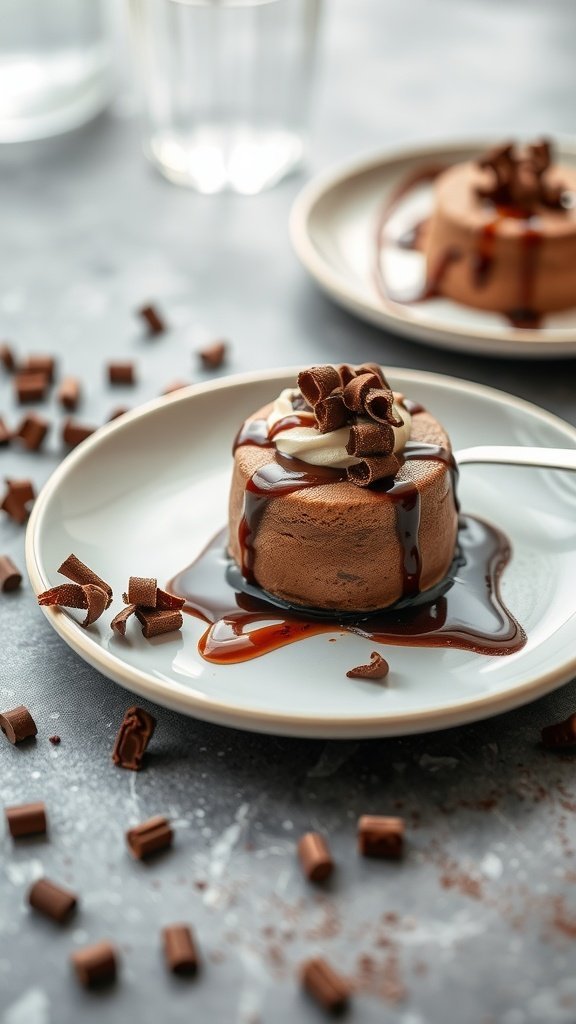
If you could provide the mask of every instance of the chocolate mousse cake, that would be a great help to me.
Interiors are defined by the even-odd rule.
[[[454,165],[437,175],[434,186],[433,213],[420,232],[419,245],[427,259],[427,295],[439,294],[469,306],[503,313],[518,327],[536,327],[542,314],[576,306],[576,208],[571,200],[576,194],[576,169],[552,164],[551,148],[547,140],[523,147],[508,143],[493,149],[476,160]]]
[[[229,551],[246,581],[291,606],[341,612],[370,612],[411,600],[444,580],[455,557],[458,523],[454,462],[448,434],[431,413],[391,389],[379,365],[355,366],[316,366],[299,374],[297,387],[286,390],[245,422],[236,438],[229,508]]]

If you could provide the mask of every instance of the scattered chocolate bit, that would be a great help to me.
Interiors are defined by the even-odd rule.
[[[318,957],[309,960],[303,964],[301,975],[303,986],[314,999],[325,1009],[333,1013],[340,1012],[346,1008],[351,994],[350,986],[345,978],[335,972],[325,959]]]
[[[177,380],[166,386],[162,392],[162,395],[168,395],[183,389],[189,386],[189,382]]]
[[[136,605],[127,605],[111,620],[111,627],[114,632],[123,637],[125,637],[126,631],[126,625],[130,616],[136,612]]]
[[[75,448],[93,434],[94,434],[97,428],[81,424],[71,418],[67,418],[64,422],[62,429],[62,440],[64,444],[71,448]]]
[[[59,745],[61,741],[61,737],[56,734],[49,737],[49,742],[54,745]]]
[[[182,609],[185,603],[185,599],[176,596],[158,588],[157,593],[157,602],[156,606],[157,610],[178,610]]]
[[[303,872],[310,881],[317,882],[322,882],[329,878],[334,869],[334,863],[326,842],[320,834],[314,832],[310,832],[303,835],[298,842],[298,854]]]
[[[13,744],[16,744],[37,735],[37,726],[27,708],[23,706],[19,706],[11,710],[0,713],[0,728],[9,741]]]
[[[141,707],[133,706],[126,711],[116,739],[112,755],[112,759],[115,764],[127,769],[138,771],[142,766],[142,759],[155,729],[156,719]]]
[[[158,815],[131,829],[126,834],[126,840],[131,852],[136,859],[142,859],[171,846],[173,839],[173,832],[166,817]]]
[[[227,352],[227,342],[220,339],[215,341],[198,352],[200,358],[204,369],[218,369],[224,363]]]
[[[156,636],[179,630],[183,624],[183,617],[181,612],[177,610],[170,610],[156,609],[150,610],[137,607],[135,612],[136,616],[142,625],[142,632],[145,638],[150,639]]]
[[[17,523],[21,525],[25,522],[29,514],[29,507],[35,498],[34,486],[30,480],[15,480],[6,478],[6,482],[8,489],[4,497],[0,508],[4,511]]]
[[[399,859],[403,853],[404,837],[404,822],[402,818],[365,815],[358,820],[358,844],[359,852],[366,857]]]
[[[27,357],[24,362],[20,367],[20,372],[28,374],[42,374],[46,377],[48,382],[52,383],[54,379],[55,369],[55,361],[54,357],[45,355],[33,355]]]
[[[7,372],[13,372],[16,368],[16,361],[12,348],[6,343],[0,343],[0,362],[4,367]]]
[[[47,829],[46,809],[43,801],[4,808],[6,819],[11,836],[15,838],[45,833]]]
[[[114,946],[106,940],[86,947],[72,953],[70,959],[79,980],[82,985],[87,988],[103,984],[109,984],[115,981],[117,973],[117,954]]]
[[[81,389],[79,380],[71,375],[63,379],[58,390],[58,401],[62,407],[69,411],[73,411],[77,408],[80,398]]]
[[[165,927],[162,931],[162,935],[166,962],[169,970],[178,974],[195,974],[199,966],[199,959],[197,949],[190,928],[183,924],[176,924]]]
[[[110,414],[108,418],[108,423],[124,415],[131,410],[127,407],[118,407]]]
[[[43,877],[34,883],[28,893],[29,904],[36,910],[59,923],[63,923],[77,906],[76,895]]]
[[[39,606],[62,607],[87,610],[87,614],[81,625],[86,627],[94,623],[102,614],[108,606],[108,595],[102,588],[93,584],[85,584],[68,583],[61,584],[38,595]]]
[[[17,589],[21,584],[22,580],[22,576],[18,569],[8,555],[0,555],[0,591],[7,592]]]
[[[34,413],[29,413],[21,422],[13,436],[21,440],[24,445],[28,450],[33,451],[39,450],[50,428],[48,421]]]
[[[81,584],[92,584],[102,589],[107,593],[108,597],[107,608],[111,603],[113,595],[112,587],[98,576],[97,574],[77,558],[74,554],[70,554],[64,562],[59,567],[58,572],[74,582]]]
[[[0,417],[0,446],[9,444],[12,438],[12,434],[9,430],[1,416]]]
[[[145,320],[148,327],[148,331],[149,335],[157,335],[163,333],[166,329],[165,323],[155,307],[151,303],[139,309],[137,314]]]
[[[576,745],[576,713],[573,713],[566,719],[558,723],[543,728],[541,732],[541,740],[543,745],[550,749],[558,749]]]
[[[22,404],[29,402],[39,401],[44,399],[48,387],[49,381],[47,377],[44,373],[18,373],[14,378],[14,385],[17,401]]]
[[[129,361],[124,361],[120,362],[110,362],[108,365],[108,376],[110,384],[122,384],[133,385],[135,381],[134,364]]]
[[[145,578],[130,576],[129,581],[126,603],[145,607],[146,608],[156,608],[157,602],[157,580],[152,578]]]
[[[346,674],[348,678],[354,678],[376,680],[383,680],[388,674],[389,670],[389,666],[386,661],[378,652],[374,651],[370,656],[371,659],[370,664],[358,666],[349,670]]]

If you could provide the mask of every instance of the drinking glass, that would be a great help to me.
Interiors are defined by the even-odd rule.
[[[145,153],[164,175],[176,183],[192,186],[206,194],[228,189],[252,195],[276,183],[300,162],[303,155],[317,30],[321,0],[130,0],[136,61],[144,119]]]
[[[100,111],[109,98],[111,47],[104,0],[0,0],[0,142],[17,142],[45,137],[76,127]]]

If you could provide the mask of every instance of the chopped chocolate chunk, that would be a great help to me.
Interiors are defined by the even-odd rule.
[[[81,625],[86,627],[94,623],[102,614],[108,606],[108,595],[102,587],[90,584],[65,583],[50,589],[38,595],[39,606],[62,607],[87,610],[87,614]]]
[[[162,392],[163,396],[169,395],[189,386],[189,382],[177,380],[166,386]]]
[[[298,386],[302,394],[310,406],[314,408],[318,402],[326,398],[336,389],[341,387],[342,383],[339,371],[333,365],[324,365],[322,366],[315,366],[301,372],[298,376]]]
[[[15,480],[6,478],[6,481],[8,489],[4,497],[0,508],[4,511],[17,523],[21,525],[25,522],[29,514],[29,507],[35,498],[35,493],[33,485],[30,480]]]
[[[111,620],[111,627],[114,632],[120,636],[125,637],[126,631],[126,625],[130,616],[136,612],[136,605],[127,605]]]
[[[156,636],[161,635],[178,630],[183,626],[183,620],[182,613],[177,610],[165,610],[159,609],[149,610],[136,607],[136,615],[142,626],[142,632],[145,638],[150,639]]]
[[[43,374],[49,383],[53,383],[55,371],[55,361],[54,357],[45,355],[33,355],[27,357],[20,368],[20,373],[33,374]]]
[[[404,840],[404,822],[402,818],[365,815],[358,820],[358,847],[361,854],[367,857],[396,859],[400,858],[403,852]]]
[[[131,410],[127,407],[118,407],[110,414],[108,418],[108,423],[124,415]]]
[[[56,734],[49,737],[49,742],[54,745],[59,745],[61,741],[61,737]]]
[[[9,345],[3,342],[4,343],[0,343],[0,362],[4,367],[7,372],[14,372],[16,368],[16,360],[13,351]]]
[[[166,927],[162,930],[162,934],[166,963],[169,970],[178,974],[196,974],[199,966],[199,957],[191,930],[186,924],[175,924]]]
[[[8,555],[0,555],[0,591],[7,592],[12,591],[20,587],[22,580],[22,576],[18,569],[11,559]]]
[[[28,450],[33,451],[39,450],[50,428],[48,421],[34,413],[31,413],[24,417],[13,436],[21,441]]]
[[[326,841],[319,833],[310,832],[303,835],[298,842],[298,854],[303,872],[310,881],[317,882],[323,882],[331,875],[334,869],[334,863]]]
[[[142,859],[171,846],[173,839],[173,833],[167,818],[159,815],[129,830],[126,834],[126,841],[131,852],[136,859]]]
[[[374,680],[383,680],[389,674],[389,666],[387,662],[378,652],[374,651],[370,656],[371,659],[370,664],[358,666],[349,670],[346,674],[348,678],[354,678]]]
[[[152,578],[144,578],[131,576],[129,580],[126,604],[133,604],[147,608],[156,608],[157,602],[157,580]]]
[[[133,385],[135,382],[134,364],[130,361],[118,361],[108,363],[108,376],[110,384],[120,384]]]
[[[158,588],[157,593],[157,610],[178,610],[182,609],[185,603],[185,599],[176,596]]]
[[[559,749],[576,745],[576,713],[574,713],[564,720],[542,729],[541,734],[541,740],[543,745],[551,749]]]
[[[48,377],[43,373],[18,373],[14,378],[14,385],[17,401],[21,404],[43,400],[45,396],[49,383]]]
[[[163,333],[166,329],[165,323],[155,307],[151,304],[144,306],[138,310],[138,314],[147,324],[149,336],[157,335]]]
[[[346,446],[346,450],[349,455],[361,458],[389,456],[394,451],[395,439],[393,429],[388,423],[364,422],[350,426],[349,440]]]
[[[16,838],[46,833],[47,828],[46,809],[43,801],[4,808],[6,819],[11,836]]]
[[[81,424],[75,421],[71,418],[67,418],[64,422],[62,429],[62,440],[64,444],[71,448],[75,448],[93,434],[94,434],[97,428],[90,426]]]
[[[127,769],[138,771],[142,766],[142,759],[155,729],[156,719],[141,707],[133,706],[126,711],[116,739],[112,755],[112,759],[115,764]]]
[[[399,469],[401,464],[400,460],[393,454],[382,457],[365,458],[359,463],[349,466],[346,471],[348,480],[358,486],[367,487],[379,480],[395,476]]]
[[[69,411],[75,411],[79,403],[81,390],[79,380],[71,375],[63,379],[58,390],[57,398],[61,406]]]
[[[109,984],[115,981],[117,973],[117,953],[114,946],[105,940],[101,942],[85,947],[72,953],[70,959],[79,980],[82,985],[87,988],[99,985]]]
[[[346,1007],[351,994],[351,987],[345,978],[335,972],[325,959],[318,957],[309,960],[303,964],[301,975],[303,986],[320,1006],[332,1013],[342,1012]]]
[[[27,708],[23,706],[19,706],[11,710],[0,713],[0,729],[12,744],[16,744],[37,735],[37,726]]]
[[[218,339],[202,349],[198,353],[204,369],[210,370],[219,368],[225,361],[228,346],[226,340]]]
[[[12,434],[6,425],[2,417],[0,415],[0,446],[3,446],[9,444],[12,438]]]
[[[77,906],[76,895],[43,877],[34,883],[28,893],[29,904],[36,910],[59,923],[63,923]]]
[[[74,554],[70,554],[64,562],[59,567],[58,572],[74,582],[81,584],[92,584],[104,590],[108,596],[107,608],[111,603],[113,595],[112,587],[102,579],[92,570],[77,558]]]

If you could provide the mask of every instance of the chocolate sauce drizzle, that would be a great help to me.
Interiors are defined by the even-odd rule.
[[[443,295],[442,286],[446,275],[451,266],[463,258],[463,253],[455,246],[448,246],[435,266],[429,267],[424,285],[419,291],[408,295],[396,294],[390,287],[383,272],[381,255],[384,248],[391,245],[403,250],[421,250],[426,221],[420,221],[407,229],[397,239],[389,238],[388,223],[403,199],[419,185],[433,182],[447,167],[431,166],[409,176],[384,203],[378,219],[376,235],[376,258],[374,272],[375,284],[382,298],[397,304],[410,305]],[[493,271],[495,240],[500,222],[508,217],[523,221],[523,229],[520,239],[523,255],[518,286],[518,306],[503,314],[513,327],[532,330],[542,325],[542,315],[534,307],[534,287],[542,236],[538,229],[538,218],[519,208],[497,206],[494,219],[486,223],[479,235],[477,252],[472,255],[471,274],[474,285],[479,289],[486,286]]]

